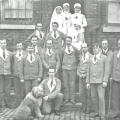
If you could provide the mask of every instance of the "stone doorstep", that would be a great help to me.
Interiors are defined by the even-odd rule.
[[[68,103],[64,105],[62,105],[61,110],[62,112],[69,111],[77,111],[82,109],[82,103],[79,102],[79,103],[74,104],[74,105],[70,103]]]

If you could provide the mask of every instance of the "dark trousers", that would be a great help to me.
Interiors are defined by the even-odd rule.
[[[10,77],[9,75],[0,75],[0,103],[1,107],[4,107],[6,104],[5,98],[7,98],[5,96],[9,94],[11,86],[11,82]]]
[[[24,84],[25,94],[26,96],[30,91],[31,93],[32,88],[38,85],[38,82],[36,80],[32,79],[33,80],[25,80]]]
[[[94,112],[99,113],[100,116],[103,117],[105,116],[105,88],[103,88],[102,84],[91,84],[91,98],[93,103],[94,111]]]
[[[117,82],[113,80],[112,89],[111,103],[112,101],[111,106],[112,113],[115,114],[112,116],[119,114],[120,114],[120,82]]]
[[[75,84],[77,73],[76,74],[76,69],[74,70],[64,70],[63,68],[63,76],[64,90],[64,94],[65,100],[73,100],[74,102],[75,98]]]
[[[80,98],[80,102],[84,103],[83,104],[84,109],[83,107],[83,109],[86,111],[89,111],[90,109],[90,101],[91,103],[90,98],[90,90],[86,88],[86,77],[83,78],[79,77],[79,90]]]

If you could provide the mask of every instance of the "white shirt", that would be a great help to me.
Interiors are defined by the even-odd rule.
[[[74,51],[73,46],[67,47],[69,46],[66,46],[65,51],[67,54],[70,54]],[[69,51],[70,48],[70,53]]]
[[[28,52],[27,59],[27,60],[31,63],[35,61],[35,55],[34,54],[30,54]],[[32,55],[32,62],[31,59],[31,55]]]

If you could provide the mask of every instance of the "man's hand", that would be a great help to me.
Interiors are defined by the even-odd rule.
[[[24,79],[21,79],[20,82],[23,83],[24,81]]]
[[[102,83],[103,87],[107,87],[107,82],[104,82]]]
[[[43,98],[46,102],[48,100],[48,96],[46,96]]]
[[[88,84],[86,85],[87,89],[90,89],[90,84]]]
[[[38,80],[39,83],[41,80],[41,78],[36,79]]]

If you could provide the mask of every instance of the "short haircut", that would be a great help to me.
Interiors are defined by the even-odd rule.
[[[53,43],[54,42],[50,39],[48,39],[46,43],[51,43],[49,42]]]
[[[68,38],[72,40],[72,38],[73,37],[69,36],[64,37],[67,39]]]
[[[96,41],[93,45],[93,50],[95,47],[100,48],[100,44],[97,42]]]
[[[32,36],[31,40],[34,38],[38,39],[38,37],[36,36]]]
[[[108,43],[108,40],[107,39],[103,39],[102,42],[103,43]]]
[[[58,22],[52,22],[52,25],[55,24],[58,26],[59,26]]]

